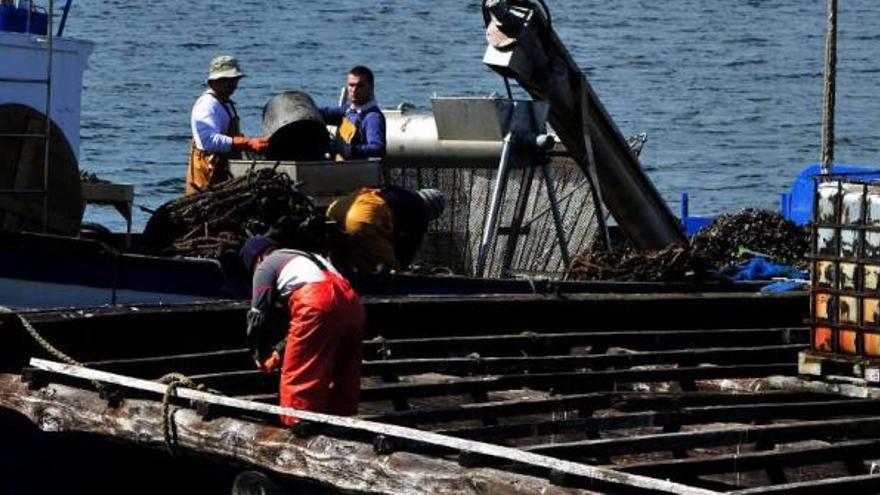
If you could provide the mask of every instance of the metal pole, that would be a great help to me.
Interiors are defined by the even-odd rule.
[[[535,167],[530,165],[524,169],[512,220],[511,221],[505,250],[503,254],[501,268],[501,276],[505,278],[510,277],[514,256],[520,236],[522,233],[523,221],[528,203],[535,172]]]
[[[339,97],[338,99],[338,103],[340,107],[346,102],[347,98],[347,87],[343,86],[340,91]]]
[[[512,136],[509,132],[505,137],[501,155],[492,199],[486,220],[479,252],[476,270],[476,277],[482,277],[484,273],[489,253],[494,243],[497,231],[497,225],[504,193],[506,186],[506,182],[513,142]]]
[[[558,203],[550,171],[546,163],[541,163],[542,174],[546,185],[548,198],[551,205],[551,209],[560,249],[561,254],[566,270],[571,270],[571,265],[570,255],[568,249],[568,241],[565,236],[564,226],[558,206]]]
[[[61,21],[60,20],[58,31],[56,36],[61,37],[63,33],[67,18],[68,18],[69,10],[71,6],[72,0],[66,0],[63,10]]]
[[[826,175],[832,172],[834,156],[834,123],[836,68],[837,60],[837,0],[827,0],[828,19],[826,41],[825,64],[823,121],[821,151],[821,172]]]
[[[604,204],[597,169],[592,140],[589,130],[585,125],[584,130],[584,137],[586,148],[586,155],[588,166],[588,170],[585,175],[589,185],[596,215],[598,229],[603,241],[606,251],[610,251],[612,247],[610,236],[605,217]]]
[[[44,147],[43,182],[44,195],[43,200],[43,225],[42,229],[45,233],[48,227],[49,207],[49,160],[50,156],[51,118],[52,68],[53,52],[53,28],[54,0],[49,0],[49,6],[47,24],[46,42],[47,46],[47,58],[46,107],[45,111],[46,117]]]

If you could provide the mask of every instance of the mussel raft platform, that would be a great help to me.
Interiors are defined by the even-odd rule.
[[[243,344],[245,304],[239,302],[21,312],[42,336],[86,366],[59,365],[28,335],[16,314],[0,315],[0,430],[0,488],[13,493],[46,493],[44,486],[63,486],[70,492],[122,484],[148,490],[193,488],[202,493],[228,493],[234,475],[246,469],[263,472],[286,493],[678,493],[683,494],[877,492],[880,478],[870,473],[870,459],[880,458],[880,401],[811,392],[764,389],[770,376],[795,376],[798,354],[810,339],[803,320],[809,304],[806,294],[715,293],[673,294],[616,294],[366,297],[368,319],[361,412],[355,419],[314,415],[296,429],[279,427],[275,378],[255,372]],[[215,393],[179,386],[171,396],[171,408],[163,409],[165,386],[154,380],[170,372],[182,373]]]

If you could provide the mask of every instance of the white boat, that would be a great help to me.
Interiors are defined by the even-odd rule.
[[[44,114],[46,106],[49,37],[37,34],[0,31],[0,76],[0,106],[12,104],[26,105]],[[62,37],[54,37],[51,41],[52,47],[50,117],[61,129],[77,160],[79,159],[80,139],[81,93],[84,73],[87,67],[88,59],[94,49],[94,42]]]
[[[82,183],[79,172],[81,101],[84,74],[95,46],[93,42],[61,36],[50,23],[43,33],[0,31],[0,196],[0,306],[20,308],[77,306],[130,303],[156,303],[194,301],[240,296],[243,290],[229,285],[219,264],[215,260],[169,259],[125,253],[106,244],[78,237],[85,203],[96,202],[114,205],[130,219],[134,188],[126,185]],[[9,26],[7,15],[11,7],[0,5],[0,28]],[[47,118],[53,123],[47,142],[44,129]]]

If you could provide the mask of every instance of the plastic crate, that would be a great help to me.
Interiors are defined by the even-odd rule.
[[[868,357],[880,357],[880,180],[857,180],[840,176],[818,179],[815,184],[812,231],[811,347],[817,351]]]

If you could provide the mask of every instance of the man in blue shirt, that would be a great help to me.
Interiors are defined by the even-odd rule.
[[[337,126],[337,141],[332,145],[331,150],[338,160],[357,158],[383,157],[386,152],[386,119],[374,100],[374,77],[372,71],[364,66],[356,66],[350,70],[347,76],[346,87],[347,102],[340,106],[325,107],[320,110],[326,124]]]

